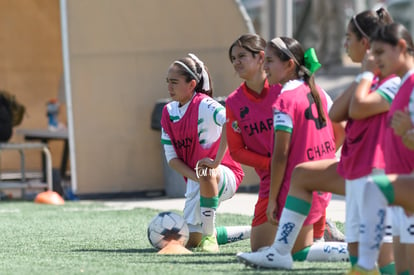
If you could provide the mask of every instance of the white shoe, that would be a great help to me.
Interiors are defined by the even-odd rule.
[[[281,255],[276,249],[272,247],[268,247],[268,248],[260,250],[261,251],[251,252],[245,253],[241,252],[236,255],[239,261],[246,264],[246,265],[259,268],[260,267],[276,269],[292,269],[293,261],[291,254],[289,253],[285,255]]]

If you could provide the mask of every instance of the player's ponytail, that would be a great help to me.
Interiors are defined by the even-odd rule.
[[[286,37],[277,37],[269,42],[268,45],[273,48],[276,55],[283,61],[293,60],[296,66],[296,73],[298,77],[303,79],[310,89],[312,97],[317,108],[318,116],[318,120],[321,125],[325,125],[327,119],[323,107],[319,92],[316,86],[314,78],[314,72],[320,68],[321,66],[317,59],[316,54],[313,48],[308,49],[305,53],[299,42],[292,38]]]

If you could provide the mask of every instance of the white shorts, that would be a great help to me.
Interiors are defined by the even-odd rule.
[[[190,232],[202,232],[201,223],[200,196],[199,183],[188,179],[187,183],[187,187],[185,197],[186,199],[183,214],[186,221],[188,225]],[[220,170],[220,180],[218,184],[219,196],[219,204],[223,201],[227,200],[233,197],[237,189],[236,178],[232,170],[227,167],[228,166],[220,165],[216,168]]]
[[[360,231],[361,217],[361,212],[359,212],[364,210],[360,209],[363,204],[365,198],[363,193],[364,188],[367,183],[369,175],[360,178],[352,180],[346,180],[346,217],[345,230],[346,242],[351,243],[355,242],[359,242]],[[387,207],[386,218],[384,222],[385,228],[385,233],[382,242],[387,243],[392,243],[392,214],[391,207]],[[376,174],[383,174],[383,170],[375,170],[370,176]]]
[[[414,244],[414,215],[408,216],[406,214],[403,208],[398,206],[392,206],[393,216],[393,225],[392,230],[393,236],[399,236],[400,240],[400,243],[410,244]]]

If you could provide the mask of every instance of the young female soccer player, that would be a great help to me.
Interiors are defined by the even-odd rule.
[[[269,85],[263,66],[266,41],[257,34],[243,34],[229,47],[229,58],[236,72],[244,82],[226,98],[226,115],[227,119],[226,128],[228,145],[231,156],[237,162],[253,167],[260,179],[259,194],[255,207],[250,238],[251,250],[255,251],[261,247],[268,246],[273,242],[277,227],[267,221],[266,210],[268,199],[270,180],[270,166],[274,135],[272,106],[280,93],[281,85]]]
[[[386,164],[385,170],[387,174],[409,174],[414,172],[414,151],[407,148],[402,141],[400,129],[393,118],[396,114],[398,120],[398,111],[404,111],[408,110],[410,102],[410,97],[414,89],[414,46],[411,35],[405,27],[400,24],[394,23],[382,27],[375,32],[371,39],[372,46],[371,49],[375,57],[377,63],[383,74],[390,74],[394,73],[401,77],[401,85],[388,113],[388,118],[391,124],[385,131],[383,143],[383,147]],[[413,212],[406,212],[400,207],[393,207],[393,222],[394,250],[397,274],[414,274],[414,217]],[[395,203],[397,194],[390,183],[387,176],[373,176],[374,184],[368,186],[367,190],[371,195],[377,199],[377,208],[370,209],[365,214],[373,216],[388,203]]]
[[[350,120],[347,126],[347,134],[341,158],[340,171],[337,171],[338,167],[336,160],[327,160],[305,163],[297,166],[292,176],[289,194],[293,201],[297,200],[306,206],[311,202],[313,190],[330,191],[341,195],[345,195],[344,181],[339,172],[345,177],[355,178],[370,174],[373,168],[383,168],[382,164],[375,159],[378,141],[370,140],[368,144],[357,147],[356,141],[376,137],[376,133],[371,133],[371,137],[365,135],[369,128],[377,130],[384,117],[383,113],[389,108],[389,103],[386,99],[391,98],[398,85],[397,79],[389,79],[372,85],[362,80],[361,86],[354,82],[335,103],[330,112],[334,120],[341,121],[350,118],[349,114],[359,116],[360,120],[365,116],[367,121]],[[368,34],[372,33],[378,25],[386,23],[390,18],[385,10],[381,9],[376,12],[370,11],[363,12],[352,18],[348,26],[346,48],[351,59],[356,62],[361,62],[369,46]],[[297,237],[297,234],[289,234],[289,242],[282,242],[275,240],[274,247],[284,256],[274,261],[273,268],[291,268],[290,252]],[[291,224],[300,227],[306,217],[308,212],[292,204],[286,204],[284,211],[291,214],[282,215],[280,224]],[[385,269],[393,269],[389,247],[388,252],[384,252],[380,265]],[[370,113],[364,114],[359,111],[360,105],[364,105],[363,109]],[[359,248],[355,247],[351,255],[356,256]],[[359,153],[365,154],[363,159],[353,148],[359,148]],[[354,231],[354,242],[358,242],[358,236]],[[355,24],[359,22],[364,24],[360,27]],[[379,93],[369,93],[370,89]],[[257,263],[252,264],[261,265],[259,258]],[[356,211],[347,211],[348,215]],[[284,260],[288,264],[279,264]],[[356,258],[350,260],[356,263]],[[358,217],[359,213],[353,213]],[[380,106],[376,109],[375,104]],[[375,112],[381,115],[376,116]],[[374,258],[374,263],[378,254]]]
[[[187,246],[192,247],[199,246],[202,251],[215,252],[219,251],[215,233],[215,220],[216,210],[220,202],[231,198],[235,193],[244,175],[240,165],[231,158],[227,150],[225,130],[224,124],[226,120],[224,107],[210,97],[212,93],[211,83],[207,69],[202,62],[194,55],[190,54],[189,56],[175,61],[170,65],[167,75],[168,91],[173,101],[164,106],[161,122],[162,128],[162,134],[161,141],[164,145],[165,153],[169,165],[183,176],[187,181],[186,200],[184,210],[184,217],[190,229],[190,237]]]
[[[314,160],[335,158],[335,143],[332,125],[327,115],[328,105],[327,95],[314,82],[313,74],[321,65],[315,61],[316,57],[312,49],[304,52],[300,44],[295,39],[284,37],[278,37],[267,43],[265,54],[265,70],[270,84],[279,83],[283,85],[281,94],[274,105],[274,119],[275,137],[271,168],[271,181],[269,198],[266,212],[268,219],[271,223],[277,224],[284,205],[291,203],[295,204],[299,201],[290,202],[290,198],[286,199],[289,188],[289,184],[293,168],[299,163]],[[304,226],[292,227],[288,224],[279,223],[278,233],[275,240],[280,239],[284,242],[288,242],[287,237],[294,231],[301,236],[291,244],[293,253],[298,252],[304,247],[310,247],[313,242],[312,225],[323,215],[331,194],[323,193],[315,193],[312,202],[312,206],[308,209],[310,214],[305,221]],[[240,260],[249,264],[267,267],[272,267],[273,262],[278,256],[273,246],[251,253],[242,253],[237,256]],[[292,258],[289,252],[290,266]],[[283,265],[289,264],[289,262],[284,262]]]
[[[259,195],[255,208],[250,238],[252,251],[272,244],[274,239],[277,227],[267,221],[266,210],[268,202],[270,179],[270,166],[274,135],[272,106],[280,93],[281,85],[269,85],[263,68],[264,52],[266,41],[257,34],[243,34],[229,47],[229,57],[237,74],[245,81],[226,99],[227,133],[228,146],[232,158],[240,163],[253,167],[260,179]],[[325,225],[324,220],[318,227],[323,234]]]

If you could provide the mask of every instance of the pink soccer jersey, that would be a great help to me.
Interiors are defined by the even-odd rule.
[[[390,127],[389,123],[396,110],[408,110],[410,97],[414,88],[414,70],[411,70],[402,78],[401,85],[391,105],[387,119],[388,124],[385,130],[385,135],[383,141],[383,146],[385,158],[385,163],[386,165],[385,170],[387,174],[393,173],[402,174],[407,174],[414,171],[414,151],[407,148],[403,143],[401,137],[394,134],[394,130]]]
[[[235,131],[240,134],[247,149],[255,152],[261,155],[271,157],[273,149],[274,132],[273,125],[273,115],[272,106],[280,93],[281,86],[269,86],[266,81],[265,86],[260,97],[255,98],[250,94],[247,87],[244,82],[239,88],[229,95],[226,101],[226,108],[230,109],[235,116],[235,120],[230,122],[232,127],[227,132],[227,138],[231,137],[229,131]],[[259,197],[268,197],[270,181],[270,169],[262,169],[254,168],[260,179]]]
[[[198,138],[198,112],[200,103],[207,95],[198,93],[193,97],[192,101],[183,117],[179,121],[173,122],[170,118],[166,105],[163,110],[161,121],[161,125],[170,138],[176,152],[178,158],[179,158],[190,167],[194,169],[198,160],[207,157],[214,159],[220,144],[220,138],[209,147],[205,148],[202,147]],[[240,165],[231,158],[229,153],[227,150],[221,164],[222,164],[230,168],[235,174],[237,182],[237,186],[239,186],[244,174]]]
[[[323,107],[327,120],[324,124],[319,121],[316,106],[308,86],[301,81],[295,80],[286,84],[283,89],[274,106],[274,123],[275,131],[285,131],[291,133],[291,140],[286,170],[277,202],[279,206],[277,215],[279,218],[289,190],[291,174],[294,168],[299,163],[317,160],[335,158],[335,147],[334,136],[331,122],[328,118],[327,101],[325,94],[320,88],[318,88]],[[330,200],[331,194],[327,193],[314,192],[312,207],[308,216],[305,221],[305,225],[312,224],[317,221],[325,210]]]
[[[385,132],[387,117],[387,112],[381,113],[365,119],[358,120],[348,119],[345,131],[346,133],[344,143],[342,147],[340,161],[338,165],[338,172],[343,178],[351,180],[359,178],[371,174],[373,168],[381,169],[385,169],[385,164],[384,155],[381,142]],[[391,104],[399,87],[400,81],[399,77],[392,75],[380,81],[378,77],[376,77],[371,87],[371,92],[377,92]]]

